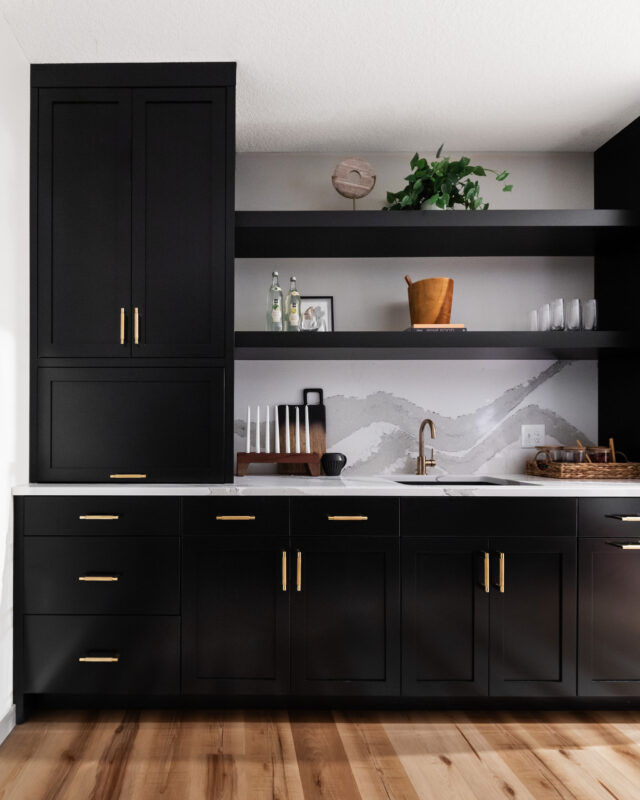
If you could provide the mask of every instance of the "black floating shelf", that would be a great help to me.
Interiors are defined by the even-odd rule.
[[[580,256],[637,252],[640,227],[640,212],[621,210],[580,210],[476,211],[236,211],[235,257],[258,258],[348,257],[491,256]]]
[[[640,351],[640,335],[630,332],[608,331],[513,332],[509,331],[483,332],[478,331],[426,333],[402,332],[370,332],[289,333],[255,332],[248,331],[235,333],[235,359],[240,360],[285,360],[424,359],[502,359],[543,359],[582,360],[612,357],[633,351]]]

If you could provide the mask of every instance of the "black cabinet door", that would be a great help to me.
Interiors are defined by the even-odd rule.
[[[398,566],[399,542],[398,537],[350,535],[295,536],[292,552],[294,583],[292,601],[292,679],[294,692],[303,695],[364,696],[397,695],[400,690],[400,664],[399,641],[400,615]]]
[[[488,643],[489,595],[487,591],[488,541],[478,537],[451,537],[410,537],[402,540],[402,693],[409,696],[441,696],[458,697],[488,695]]]
[[[225,272],[226,246],[226,89],[186,89],[137,89],[133,91],[133,356],[197,356],[220,357],[224,355]]]
[[[532,697],[571,696],[576,694],[576,537],[498,537],[490,539],[492,583],[490,595],[490,694],[496,696],[521,696]]]
[[[220,368],[149,368],[145,367],[89,368],[42,368],[38,370],[38,427],[37,480],[47,482],[125,482],[129,480],[144,482],[221,482],[223,478],[224,454],[223,428],[224,414],[224,370]]]
[[[250,534],[222,535],[212,534],[188,536],[184,541],[183,608],[183,690],[191,693],[236,694],[285,694],[289,687],[289,600],[291,589],[288,574],[288,537]]]
[[[640,600],[640,540],[628,537],[605,539],[582,539],[579,544],[579,643],[578,694],[585,696],[640,696],[640,621],[637,611]]]
[[[39,94],[38,143],[37,263],[38,356],[128,356],[130,352],[129,312],[131,292],[131,91],[124,89],[42,89]],[[121,315],[124,322],[123,344],[121,338]]]

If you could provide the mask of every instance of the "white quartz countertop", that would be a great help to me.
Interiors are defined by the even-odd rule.
[[[454,485],[408,485],[395,482],[399,480],[416,481],[416,476],[395,475],[371,477],[339,477],[253,476],[235,479],[234,484],[31,484],[14,487],[13,494],[22,496],[65,495],[209,496],[320,496],[324,495],[365,496],[486,497],[640,497],[640,480],[628,481],[574,481],[532,478],[525,475],[508,475],[494,476],[503,479],[522,481],[525,485],[458,486]],[[440,480],[447,480],[446,476],[436,476]],[[454,480],[462,476],[451,476]]]

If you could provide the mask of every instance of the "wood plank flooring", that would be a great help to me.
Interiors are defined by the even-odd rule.
[[[455,712],[235,711],[74,711],[42,713],[13,731],[0,748],[0,800],[231,800],[502,800],[640,800],[640,712]]]

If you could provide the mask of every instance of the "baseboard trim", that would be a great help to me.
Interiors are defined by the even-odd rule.
[[[12,705],[0,721],[0,744],[7,738],[16,725],[16,706]]]

